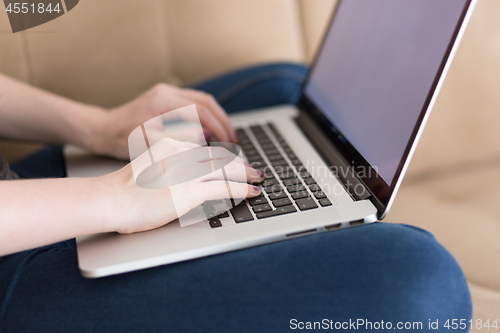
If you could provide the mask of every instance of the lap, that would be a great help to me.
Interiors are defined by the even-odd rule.
[[[338,321],[361,318],[374,321],[423,321],[452,318],[470,319],[470,299],[465,279],[458,265],[448,252],[429,233],[413,227],[391,224],[377,223],[370,225],[320,234],[155,268],[94,280],[85,279],[79,274],[75,251],[70,246],[48,247],[10,256],[10,263],[0,263],[4,267],[10,267],[16,276],[9,285],[9,297],[4,301],[1,322],[7,330],[62,331],[156,331],[174,330],[179,331],[285,331],[293,317],[300,321],[320,321],[325,318]]]

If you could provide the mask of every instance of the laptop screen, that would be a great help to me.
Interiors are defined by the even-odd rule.
[[[341,144],[349,146],[362,159],[375,169],[388,187],[396,181],[399,174],[398,169],[413,138],[415,128],[420,124],[422,115],[428,104],[470,2],[466,0],[418,0],[412,1],[390,0],[347,0],[339,3],[329,30],[324,39],[322,48],[310,73],[304,88],[304,96],[314,106],[331,133]]]

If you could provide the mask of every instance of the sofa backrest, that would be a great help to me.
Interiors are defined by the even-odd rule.
[[[252,64],[273,61],[308,62],[314,53],[337,0],[146,0],[81,0],[77,7],[58,19],[24,32],[11,34],[6,12],[0,13],[0,60],[0,71],[6,74],[48,90],[83,102],[112,107],[129,100],[160,81],[186,85],[225,71]],[[500,0],[480,0],[470,25],[410,168],[410,174],[419,174],[456,166],[475,161],[492,159],[500,153],[500,131],[496,128],[500,122],[500,94],[496,91],[499,87],[500,55]],[[0,151],[12,160],[23,150],[7,150],[0,145]]]
[[[40,87],[83,102],[109,107],[118,105],[136,96],[159,81],[181,84],[189,84],[216,74],[243,66],[268,61],[283,61],[305,62],[315,48],[335,1],[331,0],[220,0],[216,1],[196,0],[82,0],[74,9],[58,19],[26,31],[14,34],[6,33],[0,35],[0,71],[7,74]],[[10,30],[7,15],[4,11],[0,16],[0,29],[6,32]]]

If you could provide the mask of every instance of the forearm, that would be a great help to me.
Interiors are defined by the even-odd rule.
[[[0,74],[0,137],[10,139],[41,142],[55,144],[73,143],[84,147],[91,148],[96,145],[92,141],[96,136],[96,132],[103,130],[99,127],[106,114],[102,109],[70,100],[17,81]]]
[[[117,201],[116,188],[111,185],[107,177],[90,179],[56,179],[34,180],[4,181],[0,183],[0,256],[61,241],[88,234],[113,231],[111,211],[120,212],[114,206]]]

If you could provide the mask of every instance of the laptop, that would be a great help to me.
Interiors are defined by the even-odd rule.
[[[251,110],[229,116],[241,140],[239,144],[246,159],[265,173],[262,195],[245,200],[227,212],[212,216],[205,221],[182,227],[177,220],[155,230],[127,235],[112,233],[84,236],[77,239],[78,260],[82,276],[95,278],[178,262],[288,239],[362,225],[383,219],[390,209],[416,146],[474,8],[477,0],[339,0],[319,51],[306,79],[298,105],[283,105],[261,110]],[[88,177],[102,175],[122,167],[124,162],[89,155],[68,146],[65,151],[68,177]],[[203,205],[209,212],[213,203],[207,202]]]

